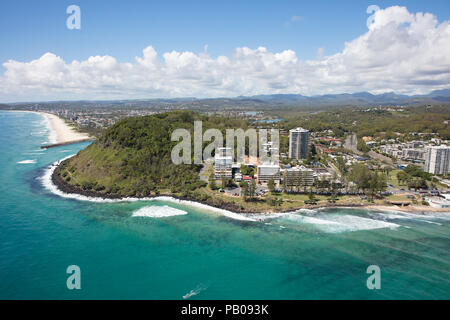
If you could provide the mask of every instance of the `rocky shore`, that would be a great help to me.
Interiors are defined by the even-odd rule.
[[[107,193],[102,193],[97,191],[89,190],[85,190],[79,187],[68,184],[65,180],[60,177],[59,172],[59,165],[53,173],[51,177],[52,182],[56,185],[58,189],[65,193],[70,194],[77,194],[89,197],[108,199],[116,200],[125,198],[122,196],[117,194]],[[217,201],[208,200],[204,201],[190,197],[184,197],[177,195],[169,193],[160,193],[162,194],[157,194],[145,196],[146,197],[133,196],[133,198],[144,198],[148,199],[162,197],[171,197],[180,200],[196,202],[216,208],[225,210],[236,213],[244,213],[251,214],[260,213],[260,212],[244,209],[239,206],[232,203],[226,202],[221,200]]]
[[[426,212],[447,212],[448,210],[441,210],[425,206],[417,206],[403,207],[383,205],[348,204],[332,204],[334,203],[315,205],[307,205],[296,208],[292,208],[287,210],[276,210],[275,208],[265,212],[246,209],[234,203],[224,201],[220,199],[215,199],[201,200],[190,197],[185,197],[170,193],[165,193],[163,194],[157,194],[141,197],[137,196],[133,196],[133,198],[142,199],[149,199],[163,197],[170,197],[178,200],[194,202],[212,207],[218,209],[224,210],[240,214],[272,214],[290,212],[302,209],[311,209],[309,210],[327,208],[359,208],[372,210],[393,211],[401,211],[407,213],[419,213],[423,214]],[[118,194],[106,193],[90,190],[85,190],[79,187],[69,184],[59,176],[59,165],[58,165],[51,176],[51,180],[56,187],[64,193],[82,195],[88,197],[107,199],[118,200],[125,198]]]

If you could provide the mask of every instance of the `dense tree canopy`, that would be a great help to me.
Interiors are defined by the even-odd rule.
[[[178,141],[171,141],[172,132],[178,128],[188,129],[193,137],[194,120],[202,120],[203,131],[209,128],[216,128],[220,130],[239,127],[246,128],[246,121],[220,118],[205,117],[193,112],[183,111],[176,111],[148,116],[124,119],[107,129],[101,138],[62,165],[59,173],[66,182],[84,190],[90,190],[102,193],[115,194],[122,196],[145,196],[163,191],[170,191],[174,193],[188,193],[204,186],[205,182],[200,180],[198,175],[201,165],[173,164],[171,157],[171,151]],[[211,142],[204,141],[204,147]]]

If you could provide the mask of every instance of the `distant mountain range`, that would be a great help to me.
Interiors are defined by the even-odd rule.
[[[426,95],[415,95],[411,96],[398,94],[392,92],[375,95],[368,92],[361,92],[350,94],[346,93],[340,94],[331,94],[312,96],[305,96],[297,94],[285,94],[259,95],[248,97],[238,97],[235,99],[246,99],[257,100],[268,103],[308,106],[343,105],[373,105],[402,104],[407,105],[428,103],[432,104],[446,102],[450,102],[450,89],[445,89],[443,90],[436,90]]]
[[[436,104],[450,103],[450,89],[436,90],[426,95],[414,95],[410,96],[390,92],[376,95],[366,92],[318,95],[314,96],[306,96],[298,94],[279,94],[244,96],[240,96],[232,98],[204,98],[200,99],[192,97],[178,98],[114,100],[110,101],[102,100],[57,101],[33,103],[34,102],[8,104],[9,106],[0,106],[0,109],[7,109],[19,105],[33,105],[40,104],[66,106],[107,107],[145,107],[154,108],[165,107],[195,109],[199,109],[204,110],[222,108],[243,108],[254,107],[258,108],[287,107],[311,107],[344,106],[368,106],[391,105],[403,105],[408,106],[413,105]]]

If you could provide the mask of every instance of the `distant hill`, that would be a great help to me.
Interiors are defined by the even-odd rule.
[[[53,178],[54,182],[64,190],[88,195],[118,197],[131,196],[143,197],[167,191],[173,192],[186,191],[192,191],[203,186],[204,182],[199,180],[198,173],[202,166],[185,164],[175,165],[171,159],[171,151],[178,142],[171,142],[171,135],[174,129],[181,128],[192,129],[194,120],[198,115],[185,111],[173,112],[122,120],[107,129],[102,137],[80,152],[74,157],[62,163],[55,172]]]
[[[289,94],[259,95],[245,98],[252,98],[260,100],[262,102],[268,102],[280,104],[290,104],[302,106],[317,106],[360,105],[377,105],[400,104],[408,105],[422,103],[431,103],[450,102],[450,89],[434,91],[427,95],[417,95],[411,96],[398,94],[391,92],[375,95],[368,92],[361,92],[350,94],[346,93],[338,94],[327,94],[308,97],[303,95]],[[241,99],[244,97],[239,97],[235,99]]]
[[[433,97],[450,97],[450,89],[445,89],[441,90],[437,90],[433,91],[429,94],[426,96]]]
[[[49,106],[71,107],[76,106],[106,108],[131,108],[135,107],[154,108],[169,107],[173,109],[194,109],[207,111],[212,109],[245,108],[254,107],[258,108],[285,107],[308,107],[313,108],[317,107],[340,106],[364,106],[403,105],[407,106],[414,105],[437,104],[450,103],[450,89],[445,89],[441,90],[437,90],[425,95],[414,95],[410,96],[389,92],[381,94],[373,94],[365,92],[317,95],[315,96],[306,96],[299,94],[276,94],[245,96],[240,96],[232,98],[223,97],[198,99],[193,97],[179,98],[153,99],[120,100],[104,101],[59,101],[45,102],[39,103]],[[8,106],[0,106],[0,110],[14,107],[27,105],[27,103],[15,103]],[[28,103],[28,105],[36,105],[36,103]]]

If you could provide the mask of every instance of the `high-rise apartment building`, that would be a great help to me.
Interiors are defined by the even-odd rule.
[[[450,151],[450,147],[446,146],[436,146],[432,147],[427,147],[425,155],[425,166],[424,171],[434,174],[445,174],[449,173]]]
[[[308,150],[309,136],[310,132],[302,128],[297,128],[289,131],[289,158],[294,159],[306,159]]]

